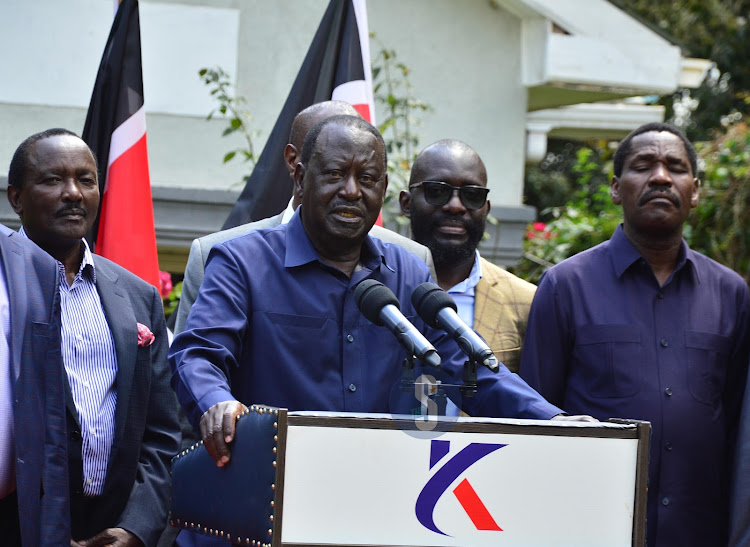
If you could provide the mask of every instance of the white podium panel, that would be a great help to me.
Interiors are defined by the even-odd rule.
[[[413,420],[386,416],[307,413],[289,413],[279,439],[282,474],[276,494],[276,513],[281,545],[488,546],[623,546],[642,543],[645,521],[645,491],[649,425],[645,423],[586,423],[462,418],[446,426],[447,432],[426,432],[415,429]]]

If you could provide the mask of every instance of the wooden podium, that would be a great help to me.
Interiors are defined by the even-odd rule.
[[[401,546],[592,546],[643,545],[645,541],[646,488],[650,426],[647,422],[590,423],[478,418],[434,418],[364,414],[296,412],[254,405],[238,422],[230,465],[219,470],[200,444],[174,458],[171,524],[240,544],[257,546],[346,545]]]

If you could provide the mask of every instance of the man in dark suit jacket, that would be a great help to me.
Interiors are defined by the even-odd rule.
[[[7,348],[0,366],[7,374],[0,383],[9,386],[3,392],[0,429],[6,449],[0,464],[5,484],[0,484],[0,541],[3,545],[56,546],[67,544],[70,537],[66,440],[64,378],[60,347],[60,308],[57,290],[57,268],[54,260],[36,246],[0,224],[0,282],[4,281],[5,294],[0,303],[7,311],[8,324],[4,326]]]
[[[169,385],[169,372],[166,360],[167,336],[159,291],[121,267],[90,252],[84,238],[95,220],[99,199],[96,162],[89,148],[78,136],[66,130],[54,129],[31,136],[20,145],[13,158],[9,174],[8,199],[23,223],[23,232],[65,267],[59,283],[62,306],[62,354],[69,382],[67,393],[72,539],[91,545],[154,545],[166,522],[170,480],[169,467],[179,443],[175,397]]]

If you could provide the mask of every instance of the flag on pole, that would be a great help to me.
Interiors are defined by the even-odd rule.
[[[96,79],[82,136],[94,153],[98,163],[101,200],[97,221],[88,237],[94,245],[94,252],[119,264],[160,289],[158,260],[148,162],[140,41],[138,0],[122,0],[115,16]]]
[[[365,119],[374,124],[374,107],[370,64],[369,37],[365,0],[331,0],[325,12],[287,99],[254,169],[223,227],[225,229],[269,217],[278,213],[286,207],[292,194],[292,182],[284,162],[283,150],[288,141],[293,120],[297,113],[315,103],[327,100],[341,100],[351,103]]]

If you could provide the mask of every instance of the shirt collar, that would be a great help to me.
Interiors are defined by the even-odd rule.
[[[96,283],[96,270],[91,251],[89,246],[85,238],[81,238],[81,242],[83,249],[83,257],[77,274],[82,276],[86,275],[90,276],[92,282]],[[18,233],[25,238],[29,239],[22,225]],[[58,260],[58,265],[63,266]]]
[[[458,283],[447,291],[448,293],[465,294],[474,294],[474,289],[482,277],[482,274],[480,260],[480,256],[478,250],[475,250],[475,260],[471,271],[468,277],[464,280]]]
[[[292,197],[288,203],[288,204],[282,215],[281,224],[286,224],[290,221],[294,214],[295,210],[293,206],[294,197]]]
[[[616,230],[610,240],[611,255],[616,274],[618,278],[622,276],[625,271],[636,262],[642,259],[641,255],[624,233],[623,224],[621,223]],[[676,265],[674,271],[673,275],[689,264],[695,276],[697,282],[700,282],[700,278],[699,273],[691,256],[692,252],[684,239],[682,239]]]
[[[286,226],[286,249],[284,265],[287,268],[299,266],[315,261],[320,261],[319,256],[308,236],[302,223],[300,215],[301,205],[294,213],[291,219]],[[387,262],[381,247],[368,234],[363,243],[360,258],[360,264],[371,270],[375,270],[381,263],[392,272],[396,272]]]

